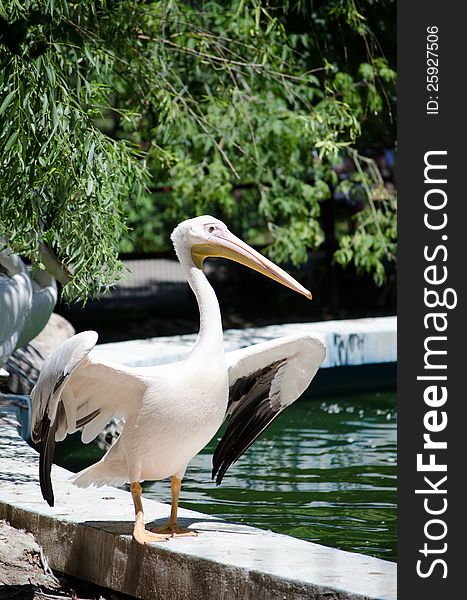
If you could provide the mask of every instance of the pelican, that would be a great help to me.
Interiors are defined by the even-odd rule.
[[[325,349],[319,335],[288,336],[224,354],[221,315],[217,298],[203,271],[203,261],[210,257],[222,257],[241,263],[311,299],[311,293],[284,271],[230,232],[224,223],[211,216],[203,216],[180,222],[171,235],[177,256],[199,305],[200,325],[198,337],[189,356],[181,362],[150,367],[131,368],[97,359],[92,352],[99,336],[93,331],[82,332],[66,341],[46,359],[32,394],[32,440],[41,443],[39,467],[42,495],[50,506],[54,505],[51,471],[55,442],[80,429],[82,442],[89,443],[114,416],[125,421],[121,435],[100,461],[73,476],[71,481],[79,487],[129,484],[135,511],[133,538],[141,544],[166,540],[171,536],[198,535],[194,530],[181,528],[177,522],[178,501],[183,476],[190,461],[213,437],[225,419],[227,428],[214,453],[212,476],[219,485],[227,470],[282,411],[302,394],[314,376],[325,355]],[[145,528],[140,482],[144,480],[160,480],[171,477],[171,510],[167,524],[150,531]]]
[[[6,248],[0,236],[0,367],[5,363],[16,349],[22,347],[39,334],[46,325],[55,306],[57,298],[57,288],[54,278],[48,272],[37,269],[31,272],[19,257]]]

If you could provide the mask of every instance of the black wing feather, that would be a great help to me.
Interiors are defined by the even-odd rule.
[[[43,497],[52,508],[54,505],[54,496],[51,478],[51,468],[53,460],[55,447],[55,435],[58,425],[58,414],[52,424],[49,418],[45,415],[42,420],[41,439],[40,449],[39,470],[40,487]],[[61,402],[58,408],[60,411]]]
[[[40,452],[40,457],[39,474],[41,491],[43,497],[52,508],[54,505],[54,496],[51,478],[51,469],[53,461],[55,448],[55,436],[58,426],[62,418],[65,418],[64,409],[62,402],[60,402],[57,409],[57,414],[52,424],[48,416],[44,415],[42,422]],[[83,427],[101,413],[99,408],[86,416],[78,420],[76,424],[78,428]]]
[[[212,479],[216,478],[216,485],[220,484],[227,470],[251,445],[275,418],[283,411],[271,401],[270,394],[271,385],[280,368],[285,364],[286,360],[279,360],[245,377],[240,378],[230,387],[228,413],[230,413],[227,427],[223,436],[215,450],[213,457]]]

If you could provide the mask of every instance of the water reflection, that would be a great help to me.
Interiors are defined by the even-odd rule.
[[[217,487],[210,479],[212,455],[215,442],[206,447],[192,462],[185,477],[181,497],[181,506],[212,514],[229,520],[260,527],[352,551],[362,552],[391,560],[396,559],[396,410],[394,394],[370,395],[320,402],[301,400],[287,410],[228,472],[221,486]],[[167,502],[167,486],[165,482],[145,485],[145,495]]]

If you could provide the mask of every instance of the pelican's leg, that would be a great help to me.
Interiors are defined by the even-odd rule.
[[[171,536],[197,536],[198,532],[190,529],[181,527],[177,522],[178,500],[181,487],[181,481],[183,481],[174,474],[171,479],[171,487],[172,503],[170,516],[168,522],[163,526],[154,528],[150,530],[159,534],[167,534]]]
[[[166,541],[171,535],[152,533],[145,529],[143,508],[141,499],[142,489],[138,481],[134,483],[131,483],[130,487],[135,509],[135,523],[133,532],[133,536],[136,541],[141,544],[158,541]]]

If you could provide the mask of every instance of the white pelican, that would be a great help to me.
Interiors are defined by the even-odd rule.
[[[80,429],[83,443],[89,443],[115,415],[126,422],[119,438],[100,461],[73,476],[72,481],[79,487],[129,484],[135,509],[134,538],[140,543],[165,540],[172,535],[197,535],[194,531],[181,528],[177,523],[178,501],[182,478],[191,459],[210,441],[227,417],[227,429],[214,454],[212,475],[219,484],[229,466],[236,461],[276,417],[306,389],[325,356],[324,346],[320,338],[309,335],[285,337],[225,354],[220,309],[215,293],[203,272],[203,261],[208,257],[224,257],[244,264],[311,299],[311,293],[284,271],[232,234],[222,222],[210,216],[203,216],[181,222],[173,232],[171,238],[189,284],[197,299],[200,313],[200,326],[198,338],[189,356],[181,362],[152,367],[132,368],[102,361],[91,353],[98,337],[95,331],[82,332],[64,342],[45,362],[37,383],[31,394],[33,406],[33,442],[41,441],[40,460],[40,480],[43,497],[53,507],[54,498],[50,474],[55,442]],[[171,476],[172,507],[167,525],[151,531],[145,530],[140,481],[145,480],[160,480]]]
[[[46,325],[55,306],[57,298],[57,287],[54,279],[48,272],[41,270],[30,271],[20,258],[5,247],[0,236],[0,367],[6,362],[16,348],[22,347],[35,337]]]

